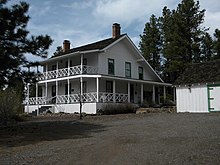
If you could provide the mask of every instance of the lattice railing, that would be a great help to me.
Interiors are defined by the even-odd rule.
[[[63,104],[68,103],[68,95],[58,95],[56,98],[56,103],[59,104]]]
[[[113,93],[106,93],[100,92],[99,95],[99,101],[102,102],[113,102],[114,101],[114,97]]]
[[[81,67],[79,64],[78,66],[74,66],[69,68],[69,74],[70,76],[75,75],[77,75],[81,73]]]
[[[39,98],[35,97],[33,97],[29,98],[29,99],[25,101],[25,104],[29,103],[29,105],[35,105],[40,104],[41,105],[46,104],[46,98],[44,97],[37,97]]]
[[[128,102],[128,94],[118,93],[116,93],[115,96],[115,101],[118,102]]]
[[[38,105],[53,104],[60,104],[75,103],[79,103],[80,101],[80,94],[70,94],[68,98],[68,95],[61,95],[55,96],[51,98],[46,99],[45,97],[40,97],[36,98],[36,97],[29,98],[28,103],[27,101],[23,102],[26,104],[29,103],[29,105],[35,105],[40,104]],[[113,93],[108,93],[100,92],[99,95],[99,101],[102,102],[114,102],[115,99],[115,102],[128,102],[128,94],[119,93],[115,93],[115,98]],[[96,102],[97,100],[97,93],[95,92],[92,92],[88,93],[83,93],[82,98],[82,102]]]
[[[69,97],[69,103],[76,103],[80,102],[80,94],[71,94]]]
[[[99,92],[99,101],[102,102],[114,102],[114,100],[114,98],[116,103],[117,102],[128,102],[128,94],[120,93],[115,93],[115,99],[114,97],[114,94],[112,93],[105,93],[101,92],[100,94]]]
[[[85,102],[96,102],[97,98],[97,93],[95,92],[91,92],[93,93],[83,93],[82,97],[82,101]]]
[[[64,68],[56,70],[49,71],[47,72],[43,72],[43,73],[38,75],[38,81],[41,81],[49,79],[54,79],[58,77],[61,78],[59,77],[64,77],[76,75],[83,74],[97,74],[98,72],[98,68],[93,66],[91,66],[83,65],[83,66],[81,70],[81,65],[77,65],[79,66],[75,66],[68,68]],[[82,70],[82,73],[81,71]]]
[[[96,67],[91,66],[83,65],[83,74],[97,74],[98,72],[98,68]]]
[[[53,79],[57,77],[57,70],[52,70],[54,71],[48,71],[47,73],[47,77],[45,78],[49,79]]]
[[[68,76],[68,68],[63,68],[58,70],[58,74],[57,77],[64,77]]]

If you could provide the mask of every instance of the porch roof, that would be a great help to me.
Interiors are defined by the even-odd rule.
[[[114,80],[118,80],[132,82],[147,84],[157,85],[164,86],[172,86],[172,84],[167,83],[159,82],[148,80],[144,80],[134,79],[122,77],[113,76],[105,75],[73,75],[75,76],[65,77],[54,79],[53,79],[41,81],[38,82],[39,84],[48,82],[52,82],[65,80],[70,79],[76,79],[81,77],[86,78],[102,78]]]

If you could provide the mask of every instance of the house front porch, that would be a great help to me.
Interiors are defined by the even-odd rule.
[[[60,112],[64,112],[68,113],[79,112],[79,106],[81,102],[83,106],[83,112],[88,113],[96,113],[97,109],[101,109],[103,104],[133,103],[131,104],[141,105],[145,103],[160,103],[161,92],[158,92],[159,87],[164,87],[163,97],[166,98],[166,91],[165,86],[161,86],[164,84],[156,84],[156,82],[149,82],[142,80],[136,80],[112,77],[100,75],[95,75],[92,77],[76,77],[72,79],[66,79],[58,81],[43,81],[36,84],[36,88],[35,97],[27,97],[24,102],[25,106],[25,112],[30,113],[37,110],[37,114],[40,113],[39,109],[43,107],[49,107],[50,111],[55,113]]]

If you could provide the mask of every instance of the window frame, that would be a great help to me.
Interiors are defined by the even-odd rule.
[[[113,93],[113,81],[111,81],[107,80],[106,83],[106,93]],[[110,87],[110,88],[109,89],[109,87]]]
[[[115,64],[114,59],[108,58],[108,74],[113,75],[115,75]]]
[[[139,66],[138,69],[139,80],[143,80],[143,67]],[[141,71],[141,72],[140,73],[140,71]]]
[[[130,78],[131,78],[131,62],[125,62],[125,72],[125,77]],[[127,66],[129,66],[129,68],[126,67]]]

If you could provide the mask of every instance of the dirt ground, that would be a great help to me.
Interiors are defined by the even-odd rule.
[[[27,122],[22,122],[15,126],[0,127],[0,165],[23,164],[37,164],[41,165],[46,164],[53,164],[94,165],[105,164],[116,165],[161,164],[220,164],[220,113],[202,114],[191,114],[187,113],[183,114],[153,113],[155,114],[132,114],[105,116],[86,116],[83,120],[79,120],[76,116],[70,115],[34,118]]]

